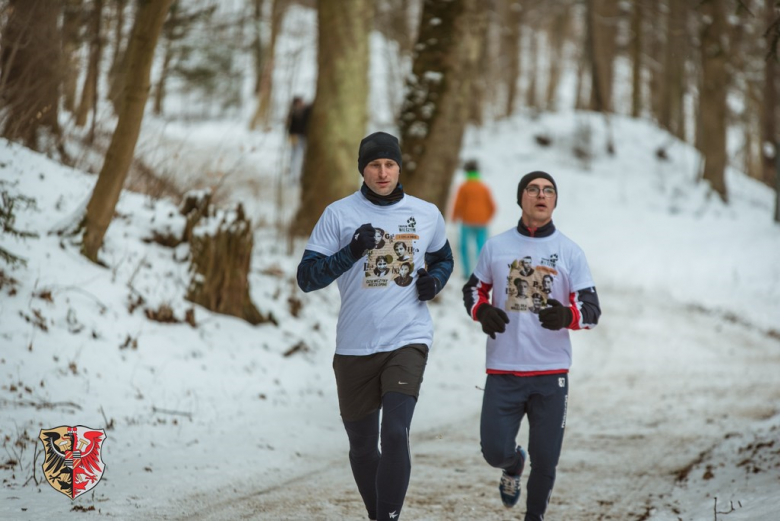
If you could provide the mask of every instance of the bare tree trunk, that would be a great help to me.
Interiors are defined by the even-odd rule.
[[[666,4],[659,1],[644,5],[643,11],[647,20],[648,29],[644,36],[646,37],[646,65],[650,73],[649,92],[650,111],[656,121],[660,120],[662,94],[664,90],[663,64],[666,46],[668,42],[664,39],[664,35],[662,29],[666,20],[663,14]]]
[[[761,91],[762,85],[754,81],[748,80],[744,87],[745,109],[742,113],[740,120],[744,136],[743,156],[744,164],[743,171],[750,177],[763,181],[764,172],[763,167],[761,115],[763,109]]]
[[[520,45],[521,31],[523,16],[522,4],[518,2],[510,2],[507,9],[507,18],[505,35],[502,39],[502,51],[506,54],[508,61],[505,78],[507,93],[505,114],[508,118],[513,114],[516,108],[516,99],[518,88],[517,84],[521,74],[521,49]]]
[[[527,75],[529,79],[526,89],[526,98],[525,102],[526,106],[538,112],[539,107],[539,98],[537,90],[537,79],[539,75],[538,58],[538,40],[541,36],[540,33],[530,26],[527,31],[529,36],[528,51],[530,58],[528,71]]]
[[[63,107],[70,112],[75,111],[79,72],[79,61],[77,51],[81,45],[82,13],[82,0],[64,0],[63,6],[62,39],[63,37],[62,49],[64,70],[63,87]]]
[[[478,61],[478,65],[472,80],[468,122],[476,126],[481,126],[484,121],[484,114],[487,97],[488,84],[491,74],[491,60],[489,55],[490,49],[486,42],[488,37],[489,30],[489,26],[488,22],[489,14],[495,11],[496,0],[489,0],[482,3],[486,13],[486,19],[483,25],[484,33],[478,36],[485,43],[482,47]]]
[[[407,56],[411,53],[411,49],[414,42],[413,35],[414,31],[410,23],[409,16],[410,0],[399,0],[398,10],[394,10],[395,15],[392,20],[393,31],[398,35],[396,39],[399,44],[399,51],[402,56]]]
[[[681,3],[674,8],[675,13],[671,27],[673,44],[679,49],[672,57],[676,60],[675,73],[675,79],[671,95],[671,122],[673,134],[681,140],[686,141],[687,129],[685,103],[685,97],[689,89],[687,65],[691,59],[692,48],[688,36],[688,24],[691,13],[690,7],[686,3]]]
[[[411,53],[411,48],[414,42],[413,34],[417,28],[412,27],[410,15],[411,0],[375,0],[375,14],[372,26],[374,30],[378,31],[388,39],[398,44],[398,55],[406,57]]]
[[[166,39],[164,47],[164,54],[163,61],[158,79],[154,89],[154,97],[153,110],[154,114],[160,116],[163,112],[163,104],[165,93],[166,81],[173,55],[172,50],[173,43],[171,39]]]
[[[642,109],[642,90],[643,44],[643,37],[642,33],[643,25],[643,17],[642,0],[634,0],[632,3],[632,12],[631,23],[632,37],[630,50],[631,54],[632,68],[632,94],[631,115],[634,119],[640,117]]]
[[[252,7],[253,32],[252,53],[255,70],[255,81],[254,92],[256,96],[260,92],[262,75],[264,60],[264,51],[262,39],[262,15],[264,0],[250,0]]]
[[[468,114],[467,101],[470,95],[472,85],[470,80],[477,68],[487,16],[477,0],[426,0],[423,7],[423,18],[411,75],[407,82],[406,95],[400,121],[404,162],[403,183],[408,193],[432,202],[441,209],[446,208],[452,177],[458,167],[462,138]],[[430,23],[435,19],[440,23]]]
[[[0,37],[0,98],[6,111],[0,135],[12,141],[18,141],[35,150],[41,150],[39,140],[41,131],[47,131],[57,136],[61,133],[58,121],[59,92],[62,76],[60,45],[61,38],[58,26],[59,9],[53,9],[45,0],[10,0],[10,14]]]
[[[774,142],[775,168],[775,210],[774,221],[780,224],[780,137]]]
[[[119,99],[123,88],[124,76],[123,72],[124,68],[126,51],[123,33],[124,18],[125,8],[127,0],[115,0],[114,40],[112,58],[111,64],[108,75],[108,98],[112,103],[115,113],[119,113]]]
[[[776,185],[775,178],[778,174],[775,156],[777,149],[771,145],[780,142],[780,135],[778,135],[778,98],[777,93],[778,71],[777,55],[771,56],[772,45],[769,32],[767,32],[767,56],[764,61],[763,106],[760,114],[761,122],[762,159],[763,181],[772,188]],[[780,7],[775,0],[765,0],[765,18],[766,26],[770,27],[776,20],[780,20]]]
[[[360,140],[364,137],[367,120],[369,53],[369,34],[374,12],[374,0],[320,0],[318,14],[318,67],[317,90],[308,125],[307,147],[303,167],[300,205],[290,232],[297,236],[305,236],[309,234],[327,205],[353,192],[357,187],[358,176],[356,159]],[[339,27],[339,31],[329,31],[333,27]]]
[[[752,178],[759,179],[763,178],[761,150],[761,121],[762,86],[757,77],[757,65],[755,57],[761,53],[760,39],[754,38],[754,32],[756,19],[755,14],[749,13],[747,8],[743,3],[744,8],[738,8],[736,13],[730,16],[736,17],[733,23],[727,23],[728,53],[728,65],[735,92],[743,98],[743,106],[741,110],[736,111],[735,117],[729,117],[729,124],[739,125],[743,134],[744,144],[741,148],[744,172]]]
[[[75,124],[80,127],[85,125],[90,111],[97,103],[98,89],[99,67],[102,50],[101,19],[102,21],[103,0],[93,0],[93,9],[91,18],[90,31],[92,38],[90,45],[90,53],[87,71],[82,90],[80,103],[76,113]]]
[[[687,56],[685,28],[687,14],[683,2],[671,0],[666,18],[667,33],[662,86],[660,93],[659,124],[680,139],[684,139],[683,106],[683,99],[685,91],[684,73]]]
[[[727,188],[725,182],[725,169],[727,161],[726,148],[726,118],[727,112],[726,99],[728,83],[727,66],[727,50],[724,46],[724,41],[727,37],[724,12],[723,0],[708,0],[698,5],[702,16],[700,41],[702,61],[702,79],[700,105],[700,113],[702,128],[707,130],[702,133],[702,151],[705,163],[703,177],[724,202],[728,200]]]
[[[546,109],[553,112],[556,108],[557,93],[562,67],[564,63],[563,54],[563,48],[569,34],[570,16],[571,6],[567,1],[558,5],[554,6],[554,11],[551,26],[548,32],[548,39],[550,55],[549,64],[549,71],[545,104]]]
[[[260,82],[257,99],[257,107],[250,123],[250,128],[255,129],[261,126],[268,126],[270,122],[273,91],[273,73],[275,65],[275,56],[276,42],[281,26],[286,8],[287,0],[273,0],[271,34],[270,41],[267,47]],[[333,27],[339,26],[337,22]]]
[[[589,12],[589,43],[591,70],[591,93],[590,108],[595,111],[602,112],[612,112],[613,63],[616,55],[616,37],[618,17],[618,0],[588,0]]]
[[[163,105],[166,83],[173,55],[174,32],[177,28],[177,15],[179,11],[178,3],[174,0],[169,13],[168,20],[164,23],[162,36],[165,42],[163,60],[159,77],[154,90],[154,102],[153,111],[155,115],[161,115],[163,111]]]
[[[575,110],[583,110],[587,109],[588,104],[585,96],[590,94],[586,90],[587,83],[586,76],[586,72],[590,67],[590,61],[587,41],[589,37],[586,37],[586,42],[579,52],[579,58],[577,64],[577,68],[575,92]],[[590,30],[587,28],[586,32]]]
[[[87,208],[83,224],[84,230],[82,253],[93,262],[98,262],[97,254],[112,218],[129,168],[140,131],[150,87],[150,72],[156,45],[166,16],[173,0],[139,0],[138,9],[127,52],[128,66],[117,125],[102,168]]]

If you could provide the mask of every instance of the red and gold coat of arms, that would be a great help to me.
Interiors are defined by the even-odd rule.
[[[106,468],[101,456],[102,452],[102,445],[106,438],[104,430],[91,428],[83,426],[62,426],[50,429],[41,429],[39,437],[44,446],[44,452],[45,456],[42,468],[45,478],[54,489],[73,499],[90,490],[98,484]]]

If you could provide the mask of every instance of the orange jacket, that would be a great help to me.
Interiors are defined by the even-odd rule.
[[[495,205],[489,189],[481,181],[474,179],[469,179],[462,184],[459,188],[456,195],[452,216],[452,220],[461,220],[464,224],[474,226],[484,226],[489,223],[495,212]]]

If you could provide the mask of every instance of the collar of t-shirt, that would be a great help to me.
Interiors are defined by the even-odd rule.
[[[540,227],[536,228],[528,228],[523,222],[521,218],[518,223],[517,229],[520,234],[525,236],[537,238],[547,237],[551,235],[555,232],[555,227],[552,221]]]
[[[385,196],[380,195],[372,191],[364,182],[360,190],[363,195],[373,204],[381,206],[386,206],[394,204],[402,200],[404,196],[403,185],[399,182],[394,190],[389,194]]]

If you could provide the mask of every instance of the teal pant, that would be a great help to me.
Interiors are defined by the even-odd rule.
[[[464,278],[468,279],[472,273],[482,248],[487,240],[487,226],[474,226],[461,224],[460,247],[461,260]]]

